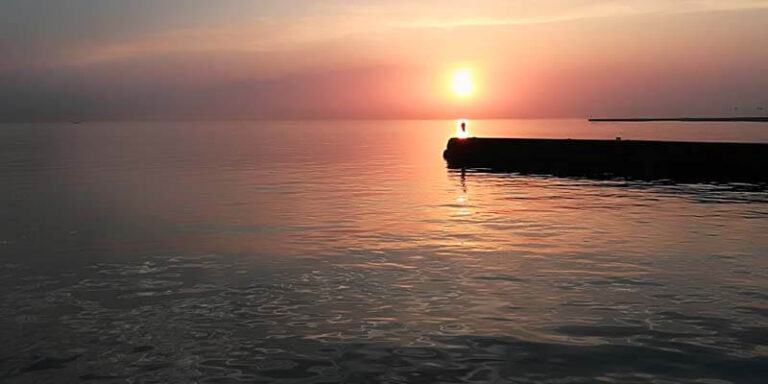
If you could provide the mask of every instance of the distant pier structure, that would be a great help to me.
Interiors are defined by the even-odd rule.
[[[673,121],[682,122],[768,122],[768,116],[747,116],[745,117],[675,117],[671,118],[665,117],[652,117],[630,118],[589,118],[589,122],[669,122]]]

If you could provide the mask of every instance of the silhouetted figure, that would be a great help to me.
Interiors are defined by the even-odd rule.
[[[462,121],[461,124],[461,129],[463,133],[466,133],[466,122]]]

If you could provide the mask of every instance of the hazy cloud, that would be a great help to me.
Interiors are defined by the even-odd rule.
[[[0,8],[0,120],[91,118],[202,118],[206,116],[249,118],[288,117],[439,117],[460,112],[469,116],[570,116],[613,111],[679,111],[687,113],[715,110],[731,111],[734,105],[768,103],[768,51],[761,48],[767,39],[768,0],[700,1],[573,0],[487,1],[428,0],[416,2],[400,0],[343,1],[147,0],[4,0]],[[446,71],[460,64],[476,68],[479,93],[473,101],[457,105],[446,90]]]

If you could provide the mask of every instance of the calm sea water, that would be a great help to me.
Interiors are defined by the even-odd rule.
[[[0,381],[10,383],[98,381],[107,383],[352,382],[427,383],[482,382],[765,382],[768,378],[768,194],[764,186],[741,184],[673,184],[560,178],[447,170],[441,152],[456,126],[450,121],[296,122],[0,125]],[[478,136],[666,139],[768,142],[768,126],[756,124],[591,124],[577,120],[543,121],[474,121],[469,128]]]

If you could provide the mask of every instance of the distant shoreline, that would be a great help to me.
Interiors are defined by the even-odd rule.
[[[669,121],[692,122],[768,122],[768,116],[763,117],[690,117],[668,118],[589,118],[588,121],[593,122],[656,122]]]

